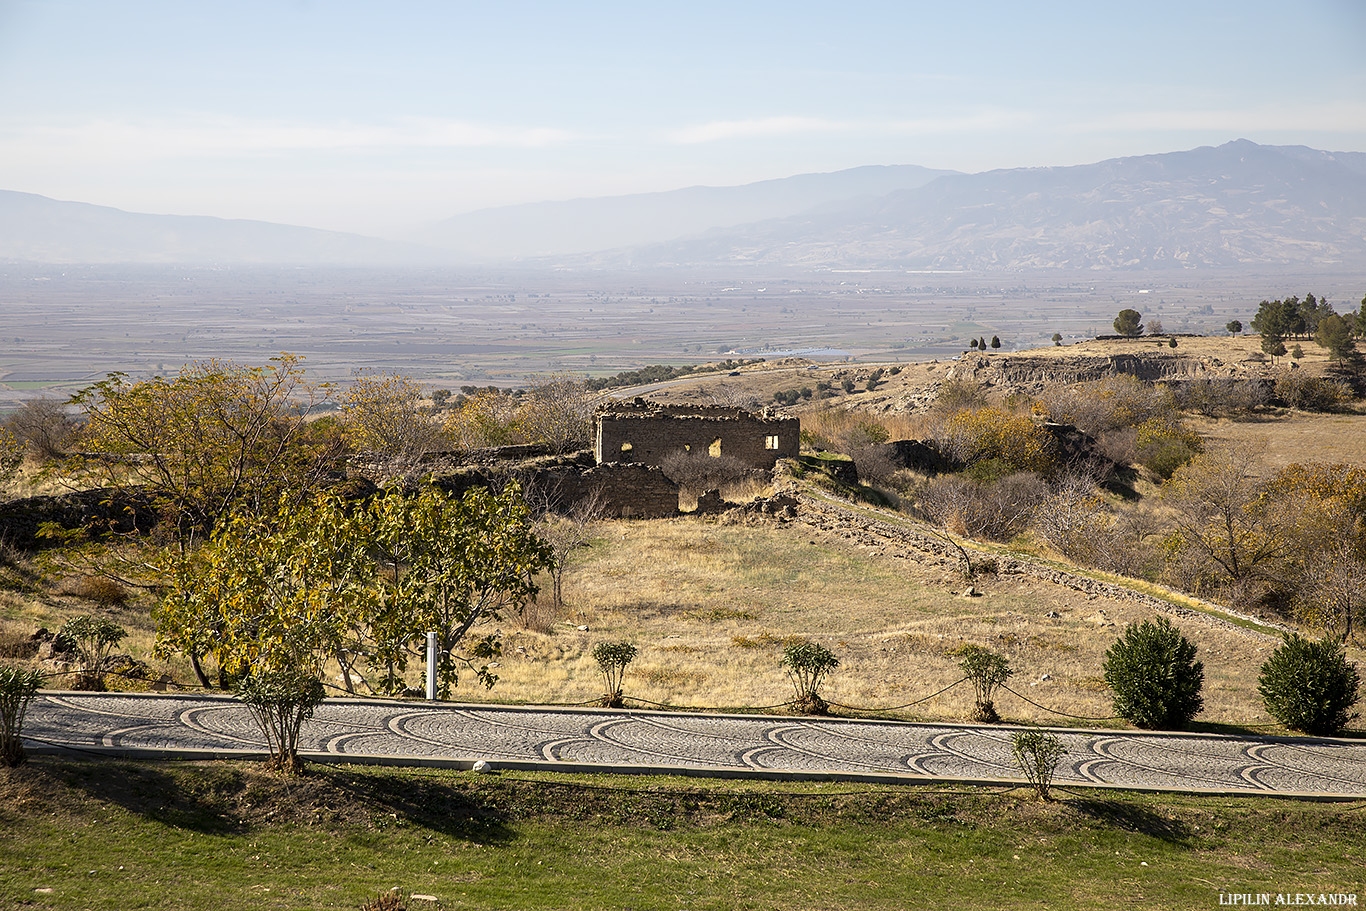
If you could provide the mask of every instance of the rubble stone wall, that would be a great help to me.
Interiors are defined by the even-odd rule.
[[[797,457],[800,447],[800,424],[797,418],[771,417],[736,408],[683,406],[664,406],[639,400],[629,404],[617,404],[599,411],[595,421],[595,455],[599,463],[628,462],[657,466],[665,459],[680,452],[699,453],[736,458],[750,468],[772,469],[779,459]]]

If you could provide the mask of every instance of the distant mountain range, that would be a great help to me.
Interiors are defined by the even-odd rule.
[[[402,235],[402,239],[452,251],[462,259],[483,260],[555,256],[669,241],[720,228],[737,228],[749,223],[794,216],[828,204],[851,205],[858,201],[871,202],[896,191],[920,187],[941,176],[957,173],[914,166],[868,166],[829,173],[807,174],[731,187],[693,187],[665,192],[542,203],[486,209],[462,215]]]
[[[1083,166],[997,170],[972,175],[909,166],[859,168],[827,174],[810,174],[734,187],[696,187],[661,193],[533,204],[472,212],[386,240],[258,222],[198,217],[144,215],[0,190],[0,261],[186,263],[501,263],[594,269],[626,269],[759,266],[772,269],[1046,270],[1055,269],[1127,270],[1230,267],[1366,269],[1366,153],[1263,146],[1240,139],[1222,146],[1111,160]]]
[[[386,263],[418,262],[438,258],[439,254],[409,245],[350,234],[257,221],[208,217],[139,214],[102,206],[56,200],[32,194],[0,190],[0,262],[77,263],[201,264]]]

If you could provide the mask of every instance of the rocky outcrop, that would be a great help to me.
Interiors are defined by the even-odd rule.
[[[964,355],[946,374],[946,379],[971,381],[987,385],[1026,388],[1038,388],[1050,383],[1078,383],[1095,381],[1122,374],[1148,382],[1161,382],[1243,374],[1243,368],[1204,358],[1169,352],[1165,349],[1106,355],[1049,356],[1029,355]]]

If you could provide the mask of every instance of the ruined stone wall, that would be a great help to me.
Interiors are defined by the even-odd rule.
[[[989,357],[977,355],[964,355],[948,375],[948,379],[969,379],[974,381],[1013,386],[1035,386],[1047,383],[1077,383],[1094,381],[1124,373],[1143,381],[1154,382],[1207,377],[1212,374],[1211,365],[1201,358],[1162,352],[1144,352],[1131,354],[1055,357],[1020,355],[1001,355]]]
[[[588,467],[572,459],[566,459],[554,464],[525,464],[506,466],[473,465],[436,476],[433,481],[449,496],[458,497],[475,488],[495,489],[510,480],[516,480],[533,503],[557,510],[570,510],[590,505],[603,516],[629,518],[656,518],[676,515],[679,510],[679,487],[657,467],[626,463],[618,463]]]
[[[753,468],[771,469],[779,459],[797,457],[800,447],[800,424],[797,418],[770,418],[737,408],[684,406],[663,406],[638,400],[629,404],[616,404],[599,411],[596,420],[595,455],[599,463],[628,462],[657,466],[667,457],[683,452],[732,457]]]

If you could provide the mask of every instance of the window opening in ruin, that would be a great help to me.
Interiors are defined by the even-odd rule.
[[[717,438],[710,446],[708,451],[709,457],[718,458],[722,455],[722,442],[720,438]]]
[[[777,450],[779,447],[779,437],[776,435],[767,435],[765,438],[765,448],[768,450]]]

